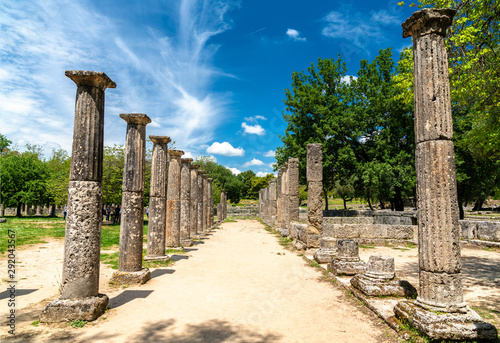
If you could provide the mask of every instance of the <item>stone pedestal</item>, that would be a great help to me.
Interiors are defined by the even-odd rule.
[[[153,143],[150,190],[148,227],[147,254],[143,260],[169,260],[169,256],[165,256],[165,242],[166,220],[166,201],[167,179],[167,162],[168,144],[171,139],[167,136],[150,136],[149,137]]]
[[[191,205],[190,214],[190,239],[197,237],[198,227],[198,204],[199,200],[198,199],[199,195],[198,178],[198,173],[199,165],[191,164],[190,176],[191,180],[190,179],[191,187],[191,196],[190,201]]]
[[[386,256],[372,255],[369,259],[366,272],[362,274],[355,275],[350,281],[352,286],[368,296],[391,296],[408,297],[412,298],[417,296],[417,291],[410,283],[404,280],[395,279],[394,257]]]
[[[354,275],[362,273],[366,270],[366,263],[360,260],[359,255],[359,250],[358,243],[353,240],[337,240],[337,257],[333,259],[331,263],[328,264],[328,270],[337,275]]]
[[[181,158],[181,197],[180,232],[180,242],[183,247],[188,247],[193,245],[194,241],[190,238],[191,212],[191,169],[190,165],[193,159],[190,158]]]
[[[132,113],[130,114],[120,114],[120,117],[127,122],[127,131],[126,135],[124,168],[122,190],[122,208],[120,220],[120,236],[118,272],[114,273],[110,283],[115,284],[145,283],[149,278],[149,270],[142,268],[143,252],[144,201],[145,147],[145,143],[146,125],[152,121],[147,115],[139,113]],[[130,277],[124,276],[130,273]],[[135,274],[143,275],[139,277]]]
[[[314,255],[314,259],[319,263],[330,263],[336,257],[337,253],[337,239],[330,237],[324,237],[320,239],[320,247]]]
[[[168,152],[170,159],[168,175],[167,198],[167,211],[166,234],[166,247],[171,248],[177,248],[181,247],[180,236],[181,202],[180,204],[181,196],[181,157],[184,153],[183,151],[175,150],[169,150]]]
[[[416,12],[402,24],[404,37],[413,37],[416,159],[418,222],[419,260],[419,295],[415,302],[406,301],[395,305],[396,315],[433,339],[486,340],[496,338],[496,329],[490,324],[482,322],[479,316],[466,306],[463,299],[459,237],[458,209],[454,155],[452,138],[453,132],[447,54],[444,38],[456,11],[451,9],[423,9]]]
[[[68,194],[68,211],[66,225],[63,268],[61,288],[61,297],[47,305],[40,316],[41,322],[58,322],[72,320],[94,320],[104,312],[108,303],[108,296],[99,293],[99,275],[102,202],[102,171],[103,149],[104,105],[104,92],[106,88],[115,88],[116,84],[104,73],[91,71],[66,71],[65,75],[74,81],[77,87],[72,153]]]

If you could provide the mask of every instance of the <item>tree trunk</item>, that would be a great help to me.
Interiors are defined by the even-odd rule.
[[[344,208],[344,210],[347,210],[346,202],[347,202],[345,198],[343,198]]]
[[[385,209],[385,205],[383,201],[380,201],[380,206],[381,210],[384,210]]]
[[[371,205],[370,197],[367,197],[368,204],[371,211],[374,211],[372,204]]]
[[[459,201],[458,203],[459,207],[459,219],[462,220],[464,219],[464,213],[463,202]]]
[[[404,211],[404,202],[402,198],[401,188],[399,187],[395,187],[394,204],[395,210],[398,211]]]
[[[475,211],[480,211],[484,202],[484,200],[482,199],[477,199],[472,210]]]
[[[328,193],[325,187],[323,185],[323,193],[325,197],[325,210],[328,211],[329,209],[328,194]]]
[[[56,206],[54,203],[53,205],[49,205],[49,215],[47,216],[52,217],[56,217]]]
[[[22,215],[21,210],[22,204],[20,203],[18,203],[17,208],[16,215],[17,217],[21,217]]]

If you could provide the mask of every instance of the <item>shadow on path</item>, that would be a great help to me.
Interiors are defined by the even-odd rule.
[[[38,290],[39,289],[15,289],[15,295],[16,297],[26,295],[34,292]],[[0,300],[6,299],[9,298],[11,293],[10,290],[7,290],[0,293]]]
[[[172,274],[176,271],[173,269],[168,269],[158,268],[160,269],[155,269],[155,270],[151,272],[151,278],[155,278],[166,274]]]
[[[112,308],[116,308],[125,304],[135,299],[148,297],[153,291],[151,290],[126,290],[121,293],[113,298],[111,298],[109,302],[109,306]]]

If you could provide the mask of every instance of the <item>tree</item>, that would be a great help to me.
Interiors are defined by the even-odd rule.
[[[0,135],[0,154],[3,154],[4,152],[12,143],[11,141],[7,139],[7,137],[1,134]],[[7,152],[6,150],[5,152]]]
[[[243,183],[242,190],[242,197],[250,199],[249,191],[250,191],[252,184],[252,179],[256,177],[256,174],[251,170],[247,170],[237,175],[237,179],[241,181]]]
[[[67,204],[69,179],[71,160],[66,151],[62,149],[53,149],[50,159],[46,162],[49,174],[48,176],[47,183],[48,202],[55,205],[62,205]]]
[[[102,183],[103,191],[103,204],[109,204],[113,203],[121,205],[122,191],[125,149],[123,145],[115,145],[113,146],[105,146],[103,156],[103,179]]]
[[[259,191],[264,188],[268,187],[269,181],[274,178],[275,178],[273,174],[267,174],[266,176],[262,177],[257,177],[252,178],[251,183],[251,187],[249,191],[249,196],[254,199],[258,199],[259,197]]]
[[[355,195],[355,190],[354,185],[355,179],[356,178],[352,177],[346,180],[337,180],[335,183],[334,189],[334,194],[338,197],[340,197],[343,201],[344,209],[347,210],[347,205],[346,205],[348,201],[352,201]]]
[[[1,168],[0,169],[2,184],[1,194],[3,205],[17,207],[17,216],[21,216],[21,204],[37,204],[46,202],[47,198],[47,188],[48,171],[47,166],[41,159],[41,147],[34,145],[27,145],[27,151],[20,154],[17,151],[8,153],[0,157]]]

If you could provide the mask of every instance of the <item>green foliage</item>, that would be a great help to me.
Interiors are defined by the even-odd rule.
[[[247,170],[237,175],[237,178],[243,183],[241,191],[242,191],[242,197],[248,199],[258,199],[249,194],[252,187],[252,181],[256,176],[256,174],[251,170]],[[258,198],[258,194],[257,192],[257,196]]]
[[[11,141],[7,139],[7,137],[1,134],[0,135],[0,154],[2,154],[7,151],[8,147],[13,143]]]
[[[299,187],[299,206],[301,206],[304,200],[305,201],[306,201],[308,197],[308,193],[307,186],[304,185]]]
[[[49,176],[47,180],[47,190],[49,202],[58,205],[63,205],[67,203],[69,178],[70,170],[71,160],[65,150],[61,149],[53,149],[51,158],[47,161],[47,165],[49,172]]]
[[[74,328],[81,328],[85,326],[88,322],[89,321],[81,320],[76,320],[68,322],[69,325]]]
[[[258,199],[259,197],[259,193],[260,189],[262,189],[268,187],[269,181],[274,178],[275,178],[273,174],[267,174],[266,176],[262,177],[256,177],[258,176],[253,177],[250,181],[251,185],[250,189],[248,192],[249,197],[252,199]]]
[[[124,163],[125,149],[123,145],[115,145],[113,146],[105,146],[103,156],[103,204],[121,204]]]

